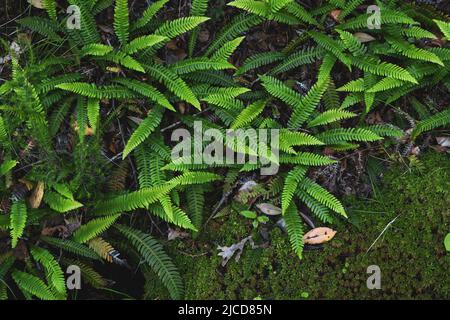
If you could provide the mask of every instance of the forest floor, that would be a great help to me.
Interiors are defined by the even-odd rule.
[[[344,201],[349,213],[349,221],[337,220],[333,226],[338,235],[320,250],[305,251],[302,261],[292,255],[287,235],[277,227],[270,231],[270,239],[264,239],[260,232],[254,231],[248,219],[237,215],[224,217],[215,222],[197,240],[177,239],[169,243],[170,252],[184,277],[187,299],[400,299],[450,299],[450,285],[447,280],[450,263],[450,257],[446,252],[443,241],[449,229],[450,213],[450,163],[448,154],[429,152],[418,161],[412,163],[396,162],[386,171],[382,180],[374,188],[373,196],[367,199],[347,196]],[[229,246],[251,235],[259,248],[252,249],[249,244],[245,245],[242,255],[238,261],[233,258],[222,268],[217,246]],[[373,265],[379,266],[381,274],[381,289],[368,289],[366,282],[368,277],[367,268]],[[150,298],[162,299],[167,295],[156,281],[148,281],[154,294]]]
[[[387,168],[379,182],[358,173],[360,163],[368,163],[363,159],[349,156],[348,167],[343,176],[347,178],[327,187],[340,197],[348,210],[349,220],[337,219],[332,226],[337,232],[337,236],[330,242],[313,250],[305,249],[302,261],[293,254],[286,233],[279,227],[253,229],[250,220],[236,214],[212,219],[206,229],[195,238],[178,238],[164,243],[183,277],[187,299],[419,299],[450,299],[450,285],[448,281],[450,258],[442,242],[449,230],[450,212],[450,161],[448,154],[430,150],[418,157],[407,158],[383,159]],[[234,58],[233,64],[239,65],[245,58],[257,52],[284,49],[293,37],[293,31],[281,26],[267,23],[252,30]],[[8,23],[19,16],[27,6],[26,0],[6,0],[6,6],[0,5],[0,33],[9,35],[14,32],[14,24]],[[247,242],[238,261],[232,258],[224,267],[217,247],[235,244],[250,236],[255,241],[255,249]],[[147,279],[125,278],[133,283],[144,281],[152,294],[145,298],[154,299],[168,298],[168,294],[157,278],[151,276]],[[381,272],[381,289],[368,289],[366,281],[369,276],[367,267],[377,265]],[[184,56],[184,44],[175,43],[166,52],[166,59],[176,61]],[[211,15],[222,16],[222,26],[233,17],[233,9],[211,11]],[[297,82],[311,82],[306,67],[298,71]],[[184,1],[172,10],[174,16],[188,9]],[[215,34],[211,26],[202,33],[205,43]],[[391,118],[396,116],[391,113],[380,113],[380,117]],[[442,1],[442,8],[449,5]],[[448,102],[449,97],[441,97]]]

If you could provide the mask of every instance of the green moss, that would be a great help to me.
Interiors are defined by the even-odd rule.
[[[208,232],[192,243],[180,241],[172,244],[170,250],[185,280],[187,299],[253,299],[259,297],[266,299],[376,299],[403,298],[407,299],[450,298],[450,287],[448,282],[449,258],[442,242],[449,230],[450,164],[448,155],[429,153],[421,159],[421,170],[396,166],[387,172],[373,199],[348,198],[343,200],[349,212],[349,221],[339,220],[331,227],[338,231],[337,236],[320,251],[305,251],[303,260],[299,260],[291,251],[286,235],[276,227],[270,229],[270,245],[266,248],[252,249],[247,245],[239,261],[230,260],[226,267],[221,267],[216,245],[230,245],[252,233],[250,222],[243,217],[231,216],[210,226]],[[369,275],[365,272],[370,265],[378,265],[381,270],[381,290],[369,290],[365,284]],[[385,227],[397,218],[367,253],[369,248]],[[165,295],[161,292],[153,297]]]

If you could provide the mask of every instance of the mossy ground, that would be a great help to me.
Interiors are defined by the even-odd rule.
[[[169,250],[184,277],[187,299],[338,299],[450,299],[449,270],[450,258],[443,245],[443,239],[449,231],[450,163],[448,155],[429,153],[420,160],[420,169],[397,164],[386,173],[373,198],[368,200],[352,198],[344,199],[349,215],[348,221],[338,220],[331,227],[339,232],[334,239],[325,245],[323,250],[305,251],[303,259],[299,260],[291,251],[286,234],[274,226],[270,231],[270,244],[267,248],[252,249],[247,245],[239,261],[230,260],[225,268],[220,266],[221,259],[217,254],[217,245],[230,245],[252,233],[250,222],[241,216],[229,216],[208,226],[207,231],[194,242],[177,240],[170,243]],[[367,269],[371,265],[378,265],[381,270],[381,290],[369,290],[366,285]],[[149,298],[163,298],[167,295],[155,281]],[[367,254],[368,249],[389,222],[398,216]]]

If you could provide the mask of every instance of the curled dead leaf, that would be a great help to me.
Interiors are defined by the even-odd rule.
[[[321,244],[325,242],[329,241],[334,237],[337,232],[330,228],[324,227],[319,227],[311,230],[304,235],[303,239],[305,244]]]
[[[450,137],[436,137],[436,140],[439,145],[443,147],[450,147]]]
[[[275,206],[269,203],[261,203],[256,205],[256,207],[263,213],[270,216],[281,215],[282,211],[281,208]]]
[[[44,9],[44,5],[42,0],[28,0],[28,4],[29,3],[34,7],[40,9]]]
[[[342,10],[338,9],[336,9],[331,11],[330,15],[333,19],[335,22],[339,22],[339,15],[341,14]]]
[[[31,208],[38,208],[40,205],[41,204],[44,193],[45,186],[43,182],[38,182],[35,187],[30,197],[29,198],[29,204]]]
[[[360,32],[358,32],[353,35],[362,43],[370,42],[376,40],[374,37],[366,33]]]

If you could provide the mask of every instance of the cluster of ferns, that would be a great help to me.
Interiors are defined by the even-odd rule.
[[[344,152],[387,139],[417,139],[423,133],[450,123],[450,109],[445,106],[429,107],[415,99],[418,118],[411,121],[412,131],[391,123],[365,124],[366,116],[380,108],[399,108],[399,102],[411,98],[413,92],[439,87],[448,94],[450,87],[450,51],[446,41],[450,41],[450,25],[447,17],[431,8],[403,1],[375,1],[381,12],[379,29],[370,29],[367,24],[371,14],[366,12],[367,0],[310,1],[311,7],[303,6],[295,0],[237,0],[227,3],[236,15],[200,49],[199,36],[204,25],[219,23],[208,17],[208,0],[193,0],[188,15],[171,20],[161,20],[169,0],[156,0],[138,14],[127,0],[68,0],[79,9],[80,29],[67,28],[67,15],[59,0],[42,0],[43,10],[33,10],[33,15],[17,20],[20,32],[32,35],[18,40],[22,53],[10,52],[11,59],[5,66],[11,77],[0,84],[0,188],[1,196],[0,231],[0,298],[65,299],[72,296],[66,287],[65,270],[71,264],[80,268],[84,285],[101,289],[110,284],[94,267],[99,263],[118,263],[126,273],[139,266],[139,272],[156,274],[173,299],[183,299],[182,277],[151,228],[157,220],[197,235],[208,230],[204,224],[211,211],[205,202],[218,202],[222,193],[227,194],[241,177],[257,172],[263,164],[188,164],[171,161],[170,125],[192,130],[195,120],[202,121],[203,129],[279,129],[279,173],[247,196],[280,206],[294,255],[302,258],[304,225],[299,210],[303,210],[324,224],[332,224],[334,218],[347,218],[346,209],[336,197],[308,176],[309,168],[336,163],[336,158],[323,151]],[[233,53],[245,44],[247,32],[265,23],[274,23],[295,30],[297,35],[283,51],[258,52],[238,65],[231,64]],[[169,64],[162,53],[169,42],[180,38],[186,41],[186,57]],[[312,85],[303,92],[298,91],[291,75],[305,64],[309,66]],[[254,204],[241,197],[238,210],[248,210]],[[233,145],[235,151],[245,154],[257,151]],[[107,12],[113,17],[110,26],[105,26]],[[226,203],[225,209],[237,208]],[[332,12],[335,20],[329,23]]]

